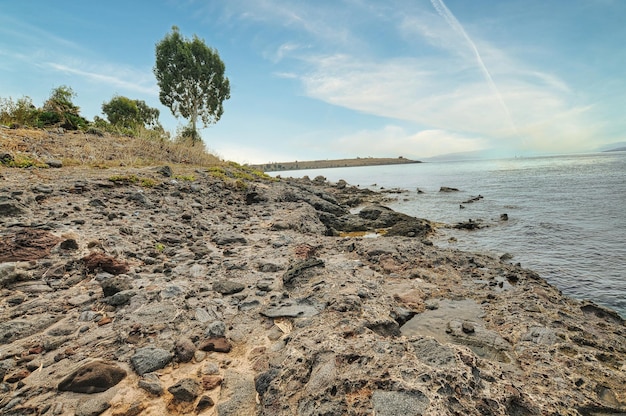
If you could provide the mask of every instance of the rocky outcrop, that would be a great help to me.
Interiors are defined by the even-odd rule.
[[[384,207],[384,196],[346,185],[327,183],[323,178],[256,182],[243,187],[195,170],[193,181],[180,179],[176,169],[76,172],[66,167],[53,170],[4,172],[0,187],[0,203],[7,203],[0,218],[0,396],[0,413],[10,415],[121,415],[158,414],[243,415],[455,415],[614,415],[626,412],[626,328],[620,315],[595,304],[569,299],[534,273],[496,258],[435,247],[427,238],[436,231],[428,221],[409,217]],[[154,187],[143,187],[137,182],[108,180],[130,174],[152,179]],[[377,233],[378,238],[361,238],[359,233]],[[361,210],[350,209],[357,200]]]

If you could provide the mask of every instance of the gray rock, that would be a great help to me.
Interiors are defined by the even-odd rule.
[[[173,357],[171,353],[163,349],[151,347],[146,347],[137,350],[131,358],[131,362],[135,370],[140,376],[163,368],[171,361]]]
[[[0,199],[0,217],[16,217],[21,216],[26,214],[25,206],[16,202],[13,202],[3,198],[4,199]]]
[[[418,360],[419,359],[423,362],[434,367],[452,366],[455,362],[455,352],[450,348],[441,344],[432,338],[422,338],[411,342]]]
[[[393,391],[375,390],[372,396],[372,403],[376,416],[415,416],[422,415],[428,409],[430,402],[428,398],[420,391],[405,392],[399,391]]]
[[[104,296],[107,297],[112,296],[117,293],[131,289],[131,285],[130,281],[127,277],[119,276],[114,276],[110,274],[106,273],[99,273],[96,277],[97,280],[100,280],[100,284],[102,288]]]
[[[536,344],[551,345],[555,344],[558,340],[558,338],[554,331],[548,328],[542,327],[531,327],[527,333],[522,336],[521,341],[530,341],[536,343]]]
[[[149,393],[159,397],[163,394],[164,390],[157,375],[152,373],[148,373],[143,375],[143,376],[138,382],[138,386]]]
[[[56,159],[52,159],[45,162],[50,168],[62,168],[63,166],[63,164],[61,160]]]
[[[207,337],[224,337],[225,335],[226,327],[224,322],[222,321],[214,321],[207,325],[207,326],[203,334]]]
[[[222,279],[217,281],[213,285],[213,290],[223,295],[229,295],[234,294],[240,292],[244,290],[246,286],[244,284],[230,280]]]
[[[219,233],[214,236],[211,240],[218,246],[234,244],[239,244],[246,245],[247,241],[243,235],[235,233],[229,232],[222,232],[224,233]]]
[[[194,357],[195,352],[196,348],[194,344],[191,340],[187,338],[182,338],[184,339],[180,339],[176,342],[175,349],[175,354],[179,361],[183,362],[187,362],[191,361]]]
[[[97,416],[101,414],[111,407],[108,397],[94,397],[79,402],[76,408],[75,416]]]
[[[234,370],[227,370],[224,375],[224,379],[221,386],[220,397],[218,408],[218,415],[251,415],[256,414],[256,396],[255,383],[251,374],[238,372]]]
[[[121,306],[129,303],[131,298],[137,294],[134,290],[124,290],[126,291],[119,292],[105,299],[108,304],[114,306]]]
[[[186,402],[192,402],[197,398],[201,391],[201,386],[199,382],[190,378],[186,378],[179,381],[175,384],[169,387],[168,390],[174,397],[176,400]]]

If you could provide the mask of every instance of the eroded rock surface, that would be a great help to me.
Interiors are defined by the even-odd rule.
[[[599,306],[566,298],[535,273],[492,257],[438,248],[427,240],[436,231],[429,222],[393,212],[384,206],[384,196],[341,183],[329,184],[323,178],[249,183],[246,189],[197,169],[193,181],[178,179],[176,169],[83,172],[62,168],[42,171],[6,170],[0,186],[0,414],[160,415],[167,414],[236,415],[614,415],[626,413],[626,329],[620,315]],[[129,181],[110,181],[107,177],[133,174],[154,179],[151,189]],[[379,238],[360,238],[361,233],[378,233]],[[349,210],[354,206],[364,206],[357,214]]]

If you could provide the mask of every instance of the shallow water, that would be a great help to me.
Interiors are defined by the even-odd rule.
[[[567,294],[579,299],[587,299],[614,309],[626,318],[626,152],[607,153],[482,161],[443,162],[401,165],[280,172],[280,176],[311,177],[322,175],[332,182],[342,179],[353,185],[375,189],[403,188],[408,191],[397,196],[398,200],[387,205],[396,210],[434,221],[452,224],[470,219],[481,220],[486,227],[476,231],[444,230],[436,244],[450,246],[465,250],[489,252],[499,256],[505,253],[513,255],[512,261],[534,270]],[[441,186],[458,188],[459,192],[438,192]],[[479,195],[484,198],[472,203],[463,202]],[[500,215],[506,213],[509,221],[500,221]]]

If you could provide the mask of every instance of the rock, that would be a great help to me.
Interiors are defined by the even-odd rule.
[[[451,187],[443,186],[441,186],[439,192],[458,192],[459,190],[459,189]]]
[[[304,274],[304,272],[315,267],[324,267],[324,261],[320,259],[316,258],[312,258],[305,260],[292,264],[288,269],[283,275],[283,283],[287,284],[291,283],[294,279]]]
[[[112,397],[109,394],[105,393],[106,394],[96,395],[87,399],[81,400],[78,403],[76,407],[75,416],[97,416],[101,414],[111,407],[110,401]]]
[[[138,382],[138,386],[149,393],[156,396],[160,396],[163,394],[164,390],[157,375],[153,373],[148,373],[143,375],[143,376]]]
[[[432,338],[421,338],[410,342],[415,352],[416,357],[421,361],[429,365],[437,368],[441,367],[450,366],[455,363],[455,352],[450,348],[441,344]]]
[[[256,414],[256,391],[253,376],[248,373],[234,370],[227,370],[225,374],[220,393],[220,398],[217,411],[217,415],[251,415]]]
[[[40,259],[49,256],[50,250],[60,242],[60,238],[46,231],[33,229],[21,229],[14,232],[3,235],[0,241],[0,263],[4,262],[19,261],[28,261]]]
[[[92,272],[101,270],[111,274],[116,275],[127,273],[129,269],[129,267],[127,263],[116,259],[103,253],[93,252],[81,259],[83,261],[88,271]]]
[[[82,366],[69,375],[59,383],[58,388],[61,391],[70,391],[78,393],[97,393],[105,391],[119,383],[127,375],[126,371],[114,364],[100,361],[95,361]]]
[[[201,341],[199,345],[199,349],[203,351],[210,352],[212,351],[226,353],[230,352],[231,348],[232,348],[230,344],[225,337],[213,337]]]
[[[0,217],[18,217],[26,214],[26,210],[23,205],[0,197]]]
[[[186,378],[179,381],[175,384],[169,387],[168,390],[174,397],[176,400],[186,402],[191,402],[195,400],[198,396],[201,391],[201,386],[199,382],[190,378]]]
[[[55,159],[51,159],[44,162],[51,168],[62,168],[63,166],[63,164],[61,160]]]
[[[422,415],[428,408],[430,404],[430,400],[419,390],[411,391],[392,391],[376,390],[372,395],[373,410],[377,416],[415,416]]]
[[[554,331],[548,328],[542,327],[531,327],[526,334],[523,335],[521,339],[523,341],[530,341],[536,343],[536,344],[551,345],[555,344],[558,340],[558,338]]]
[[[238,293],[244,290],[246,286],[243,284],[230,280],[225,279],[221,279],[213,283],[213,290],[223,295],[229,295],[233,294]]]
[[[210,407],[214,406],[215,403],[211,397],[206,395],[203,395],[198,402],[196,406],[196,413],[200,413],[204,410]]]
[[[146,347],[137,350],[131,358],[131,362],[136,372],[140,375],[142,375],[164,368],[173,358],[171,353],[163,349],[151,347]]]
[[[208,375],[202,377],[202,386],[204,390],[209,391],[214,389],[221,385],[222,381],[223,381],[222,377],[214,375]]]
[[[275,377],[279,374],[279,370],[276,368],[270,370],[260,374],[255,378],[255,389],[260,396],[264,395],[268,388],[270,384]]]
[[[207,325],[207,326],[203,334],[207,337],[224,337],[225,335],[226,327],[224,322],[222,321],[214,321]]]
[[[179,339],[176,343],[175,348],[175,352],[176,356],[180,362],[187,362],[191,361],[194,357],[195,352],[196,348],[192,341],[188,338]]]
[[[219,246],[226,245],[237,244],[246,245],[247,241],[243,235],[235,233],[229,232],[222,232],[224,233],[219,233],[214,236],[212,240],[215,244]]]
[[[119,292],[130,290],[132,286],[128,278],[119,276],[115,277],[111,275],[107,275],[107,276],[99,282],[101,286],[105,297],[109,297],[114,295]]]
[[[59,247],[64,250],[70,251],[74,251],[79,249],[78,242],[74,239],[67,239],[63,241],[62,241]]]
[[[129,303],[132,297],[136,295],[136,292],[133,290],[126,290],[124,291],[115,293],[115,294],[105,299],[105,302],[113,306],[120,306],[125,305]]]
[[[172,168],[171,170],[170,166],[165,165],[156,169],[156,172],[160,174],[165,177],[171,177],[173,173],[172,172]]]

